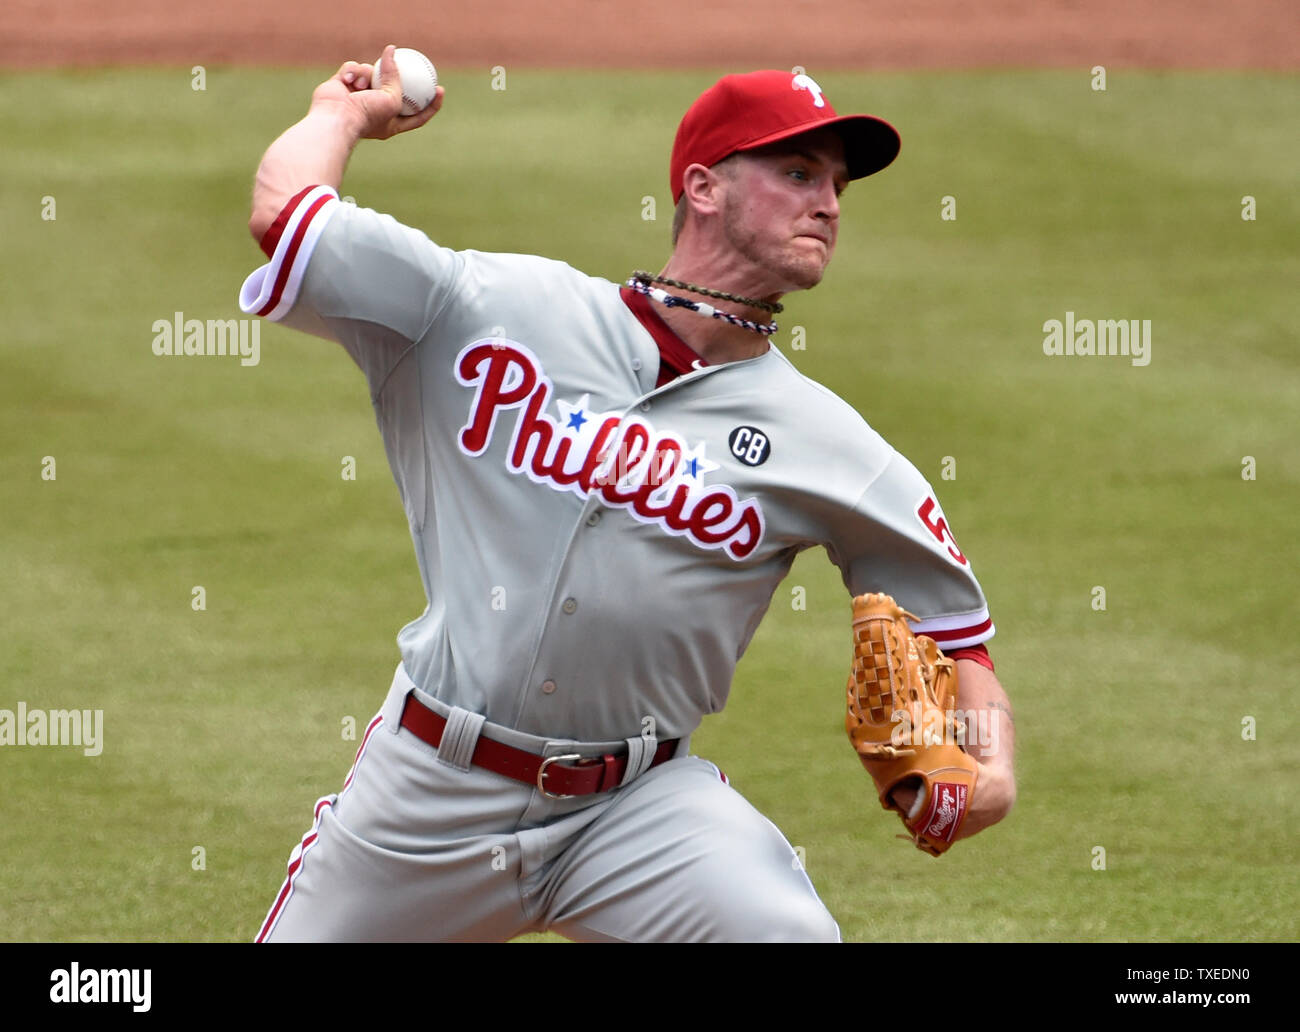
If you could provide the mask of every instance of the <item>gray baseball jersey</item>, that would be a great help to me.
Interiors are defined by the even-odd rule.
[[[697,369],[656,390],[659,359],[652,312],[638,311],[616,285],[541,257],[449,251],[384,215],[339,202],[324,188],[300,201],[304,217],[286,227],[274,260],[247,280],[243,308],[340,342],[366,374],[377,419],[409,523],[429,607],[398,635],[403,662],[414,681],[436,697],[525,732],[595,740],[624,738],[653,716],[661,738],[686,735],[726,701],[735,667],[797,552],[823,545],[853,594],[885,590],[921,620],[914,628],[949,648],[981,642],[994,633],[982,593],[925,479],[844,401],[798,373],[775,346],[756,359]]]
[[[799,373],[774,345],[758,358],[715,366],[702,364],[658,387],[661,349],[682,346],[644,297],[542,257],[449,250],[385,215],[340,202],[332,189],[319,186],[290,202],[272,260],[246,279],[240,298],[243,310],[339,342],[363,371],[414,543],[428,608],[400,631],[401,679],[442,707],[480,715],[492,724],[547,741],[623,742],[651,728],[659,740],[689,736],[704,716],[725,706],[735,667],[798,552],[820,544],[841,572],[849,593],[888,592],[920,619],[915,628],[949,649],[978,644],[994,634],[982,591],[950,530],[930,484],[844,401]],[[303,936],[347,933],[308,922],[296,926]],[[380,938],[398,936],[391,925],[369,929]]]

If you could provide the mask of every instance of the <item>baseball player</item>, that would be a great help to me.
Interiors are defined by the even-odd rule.
[[[899,135],[872,115],[838,116],[813,78],[774,71],[724,77],[688,109],[673,144],[674,251],[662,273],[637,272],[620,285],[541,257],[450,250],[388,216],[338,200],[345,163],[356,142],[420,128],[443,104],[404,117],[396,81],[371,82],[371,65],[349,62],[314,92],[309,113],[270,146],[257,172],[250,229],[270,260],[243,283],[243,310],[340,343],[363,372],[405,511],[428,604],[397,636],[402,660],[340,791],[321,799],[257,937],[261,940],[499,940],[546,928],[576,940],[837,940],[840,933],[786,840],[688,742],[703,717],[724,707],[736,665],[798,551],[823,545],[852,594],[887,590],[957,662],[964,706],[995,711],[997,750],[974,750],[981,780],[959,834],[967,836],[1002,818],[1014,801],[1011,712],[983,643],[994,633],[984,596],[928,482],[842,399],[800,375],[772,341],[782,295],[818,284],[835,249],[843,188],[892,162]],[[896,794],[908,810],[925,802],[913,783]]]

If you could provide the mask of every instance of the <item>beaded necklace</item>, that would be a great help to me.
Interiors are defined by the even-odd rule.
[[[651,286],[635,274],[626,282],[628,287],[670,308],[682,307],[704,316],[722,320],[738,327],[767,336],[776,332],[779,326],[774,322],[763,324],[742,318],[716,308],[704,302],[697,302],[678,296],[669,294],[664,290]],[[743,299],[734,298],[727,294],[727,299],[740,301],[746,303]]]
[[[758,299],[745,297],[689,283],[636,269],[632,274],[632,278],[648,283],[654,282],[722,300],[728,300],[775,314],[781,313],[784,309],[782,303],[773,303]]]

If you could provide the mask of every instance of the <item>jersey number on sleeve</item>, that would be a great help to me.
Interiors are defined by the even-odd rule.
[[[945,545],[950,556],[962,566],[968,565],[968,561],[960,550],[936,500],[931,496],[927,496],[917,510],[917,514],[923,524],[941,544]]]

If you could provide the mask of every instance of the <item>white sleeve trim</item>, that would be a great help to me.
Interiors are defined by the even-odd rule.
[[[296,302],[306,270],[318,239],[340,204],[336,190],[327,186],[318,186],[301,198],[287,221],[270,262],[258,268],[248,276],[241,287],[239,301],[241,310],[249,314],[255,314],[274,322],[288,314]]]
[[[910,624],[914,634],[930,636],[944,650],[974,646],[992,638],[996,630],[986,606],[977,612],[925,619]]]

